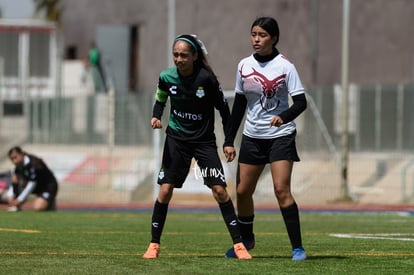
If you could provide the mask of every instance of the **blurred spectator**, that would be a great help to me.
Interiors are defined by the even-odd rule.
[[[16,146],[11,148],[8,153],[9,158],[15,166],[14,170],[11,173],[11,182],[7,194],[7,199],[9,206],[9,211],[18,211],[26,201],[28,197],[32,193],[36,195],[33,205],[34,210],[39,211],[52,211],[56,210],[56,197],[58,189],[58,183],[52,171],[48,167],[43,160],[33,155],[27,153],[22,150],[21,147]]]
[[[90,72],[91,72],[94,83],[95,88],[95,92],[105,92],[107,91],[106,86],[106,80],[104,71],[102,65],[101,58],[101,54],[99,50],[94,42],[92,42],[91,45],[88,56],[89,58],[89,64]]]

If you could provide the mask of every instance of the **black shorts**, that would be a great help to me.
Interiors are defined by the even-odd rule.
[[[295,141],[296,132],[292,133],[293,134],[272,139],[261,139],[251,138],[247,136],[243,135],[241,143],[239,156],[238,161],[241,163],[251,164],[255,165],[260,164],[265,164],[280,160],[285,160],[300,161],[297,151]]]
[[[47,185],[47,187],[42,190],[37,191],[35,192],[36,196],[41,197],[47,201],[48,203],[47,211],[48,210],[56,210],[56,198],[58,190],[58,185],[56,182],[52,182]]]
[[[209,187],[213,185],[221,185],[226,186],[223,167],[217,152],[217,146],[215,141],[203,143],[196,143],[177,140],[167,136],[165,142],[162,161],[162,165],[158,177],[158,184],[169,183],[174,184],[176,188],[181,188],[190,170],[191,162],[193,157],[196,160],[205,184]]]

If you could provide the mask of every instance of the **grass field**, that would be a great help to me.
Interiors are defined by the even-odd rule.
[[[0,253],[0,274],[254,274],[414,274],[414,215],[407,213],[354,213],[304,212],[301,216],[304,245],[309,258],[302,262],[293,262],[290,258],[290,246],[280,213],[260,212],[256,213],[255,231],[256,235],[256,248],[250,252],[254,258],[250,262],[223,258],[224,253],[232,244],[218,210],[193,212],[170,209],[163,237],[159,259],[142,259],[150,238],[149,228],[151,213],[147,211],[61,211],[53,213],[37,213],[26,211],[16,213],[0,212],[0,234],[1,238]]]

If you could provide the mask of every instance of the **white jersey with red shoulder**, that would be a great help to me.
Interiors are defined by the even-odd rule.
[[[296,128],[296,123],[292,121],[279,127],[270,127],[271,118],[278,115],[289,108],[289,95],[293,96],[301,94],[305,92],[298,74],[294,65],[285,57],[281,53],[270,61],[262,63],[256,60],[252,54],[239,62],[237,71],[235,92],[244,95],[247,100],[247,113],[243,133],[245,135],[254,138],[264,139],[275,138],[288,135],[294,132]]]

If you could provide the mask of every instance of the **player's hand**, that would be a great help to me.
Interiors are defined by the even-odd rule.
[[[151,120],[151,127],[154,129],[162,128],[162,125],[161,120],[157,119],[159,118],[154,118],[154,116]]]
[[[230,162],[234,160],[236,156],[236,152],[233,146],[225,146],[223,149],[223,151],[225,155],[227,162]]]
[[[9,206],[19,206],[20,204],[20,202],[15,198],[10,198],[9,201]]]
[[[270,127],[274,126],[279,127],[284,124],[284,123],[283,119],[279,116],[276,116],[272,117],[272,118],[270,122]]]

